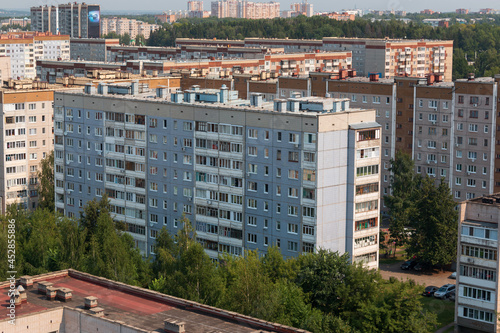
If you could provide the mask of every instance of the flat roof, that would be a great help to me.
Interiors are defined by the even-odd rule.
[[[487,195],[480,197],[472,199],[470,199],[464,202],[470,203],[481,204],[482,204],[500,207],[500,193],[494,193],[496,194]]]
[[[143,288],[132,286],[70,269],[31,277],[33,281],[33,287],[27,290],[27,302],[16,307],[16,316],[25,316],[39,313],[48,309],[55,309],[63,306],[75,309],[83,309],[85,296],[95,296],[98,300],[98,306],[104,309],[104,316],[100,319],[112,321],[120,321],[137,328],[158,332],[163,332],[165,319],[175,319],[185,322],[185,332],[201,333],[218,332],[224,333],[277,332],[290,333],[294,332],[307,333],[308,331],[270,322],[171,296]],[[48,300],[37,292],[38,283],[44,281],[52,283],[54,288],[67,288],[72,290],[72,299],[68,301]],[[9,287],[9,282],[0,283],[1,303],[5,304],[10,301],[7,294]],[[7,316],[9,310],[3,305],[0,309],[0,317],[10,320]]]
[[[350,127],[352,129],[356,129],[354,130],[361,129],[378,127],[382,127],[381,126],[379,123],[375,122],[367,122],[365,123],[361,123],[351,124]]]

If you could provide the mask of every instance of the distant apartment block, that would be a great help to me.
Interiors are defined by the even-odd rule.
[[[0,56],[0,85],[2,84],[4,80],[7,80],[11,78],[10,74],[11,72],[10,57],[8,56],[2,55],[4,56]]]
[[[86,62],[70,61],[47,61],[43,60],[37,61],[37,75],[49,82],[55,82],[56,75],[63,72],[69,75],[81,74],[85,76],[87,72],[97,69],[118,70],[135,74],[143,73],[148,74],[162,74],[196,69],[212,75],[218,76],[222,73],[227,76],[231,73],[244,74],[254,74],[258,75],[262,72],[277,73],[274,75],[296,75],[301,74],[306,75],[317,70],[332,72],[338,72],[342,69],[347,69],[351,67],[351,52],[324,52],[322,53],[282,54],[266,54],[264,58],[254,59],[229,59],[221,60],[195,59],[188,61],[129,60],[119,63]]]
[[[437,12],[429,9],[425,9],[419,12],[421,13],[419,14],[430,15],[437,13],[439,14],[441,12]]]
[[[308,52],[320,50],[325,51],[352,51],[352,68],[356,70],[359,76],[367,76],[371,73],[379,73],[380,78],[391,78],[399,76],[406,76],[423,77],[431,73],[444,73],[444,81],[452,81],[452,75],[453,41],[381,39],[325,37],[321,40],[274,39],[256,38],[246,38],[242,40],[217,40],[176,38],[176,45],[222,45],[284,48],[286,53],[303,52]]]
[[[188,17],[189,13],[188,11],[182,10],[177,11],[169,10],[157,15],[155,15],[155,19],[156,19],[158,23],[169,23],[169,24],[173,23],[182,18],[184,18]],[[209,11],[208,13],[208,17],[210,15]]]
[[[188,1],[187,4],[188,17],[193,18],[205,18],[210,16],[210,12],[208,11],[204,11],[203,2],[204,1]]]
[[[253,2],[237,0],[221,0],[217,1],[212,1],[211,6],[211,15],[220,18],[231,17],[235,18],[258,19],[268,19],[280,17],[280,4],[277,2]]]
[[[0,160],[0,209],[3,214],[9,204],[18,204],[21,208],[34,209],[38,203],[38,195],[37,191],[39,166],[42,159],[53,150],[53,104],[54,88],[45,83],[28,81],[10,81],[6,82],[8,86],[0,89],[0,109],[2,113],[1,126],[1,138],[2,146]]]
[[[160,26],[155,24],[151,24],[136,20],[135,19],[121,18],[113,17],[115,18],[103,18],[101,24],[101,35],[103,36],[111,32],[114,32],[119,35],[129,34],[133,40],[139,35],[143,35],[146,40],[150,37],[151,32],[158,30]]]
[[[300,3],[293,3],[290,5],[290,9],[289,14],[290,12],[290,17],[294,17],[296,16],[303,15],[308,17],[312,17],[314,15],[313,4],[310,3],[306,0]]]
[[[284,256],[295,256],[321,247],[350,254],[352,261],[365,263],[369,267],[378,268],[380,136],[380,125],[376,123],[374,110],[351,109],[348,100],[316,97],[293,97],[266,104],[259,93],[250,96],[251,101],[237,99],[237,93],[224,86],[219,89],[201,89],[195,86],[188,90],[174,92],[169,99],[164,89],[159,86],[151,99],[138,92],[138,85],[133,82],[130,87],[131,95],[120,95],[121,86],[101,84],[96,91],[88,85],[85,94],[55,94],[55,131],[56,209],[68,216],[76,216],[87,201],[106,193],[110,199],[114,218],[124,222],[139,248],[145,255],[154,254],[154,240],[163,226],[172,234],[181,228],[182,215],[188,217],[197,231],[197,239],[213,259],[224,252],[239,256],[247,249],[265,253],[270,245],[279,246]]]
[[[71,3],[65,4],[60,4],[56,6],[47,6],[31,7],[31,26],[33,30],[41,32],[50,32],[54,34],[59,34],[68,35],[73,38],[77,37],[88,38],[99,38],[100,34],[100,6],[83,3]]]
[[[92,39],[84,38],[70,38],[70,59],[75,60],[97,61],[108,62],[107,53],[107,48],[113,46],[119,46],[119,39],[104,39],[90,38]]]
[[[0,35],[0,56],[6,56],[10,58],[10,77],[17,79],[31,78],[35,78],[36,74],[36,61],[40,59],[55,60],[69,60],[70,56],[70,47],[69,36],[65,35],[54,35],[50,33],[26,32],[10,33]]]
[[[460,8],[461,9],[456,9],[456,14],[460,14],[464,15],[469,14],[469,10],[468,9]]]
[[[355,16],[354,14],[350,14],[343,12],[334,12],[330,13],[321,14],[322,16],[326,16],[331,19],[333,19],[339,21],[353,21],[355,20]]]
[[[499,272],[498,255],[499,250],[498,241],[498,236],[500,209],[500,194],[496,194],[481,197],[462,202],[460,208],[457,255],[457,291],[455,307],[455,314],[456,332],[498,332],[499,328],[498,313],[499,309],[498,298],[499,287],[498,276]]]
[[[188,60],[192,61],[200,59],[201,60],[215,59],[220,60],[226,60],[239,58],[246,59],[256,59],[263,58],[269,54],[275,54],[284,53],[284,49],[278,49],[260,48],[254,47],[250,48],[242,47],[230,47],[222,46],[223,47],[210,46],[184,45],[179,47],[163,47],[141,46],[133,46],[107,45],[107,57],[108,61],[117,62],[121,62],[131,60]]]
[[[7,18],[9,19],[4,19],[0,21],[0,25],[3,26],[11,25],[15,25],[23,27],[26,27],[26,25],[31,24],[31,19],[25,18]]]

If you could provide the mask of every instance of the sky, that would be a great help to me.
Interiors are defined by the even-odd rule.
[[[362,9],[395,10],[405,10],[408,12],[416,12],[427,8],[437,11],[454,11],[458,8],[465,8],[473,11],[477,11],[481,8],[489,8],[500,9],[500,4],[498,1],[486,0],[477,0],[471,3],[471,1],[459,0],[454,1],[450,0],[437,1],[433,0],[357,0],[354,2],[343,2],[345,1],[334,2],[330,0],[309,0],[314,6],[314,11],[338,11],[342,9],[351,9],[355,7]],[[97,3],[101,5],[101,11],[108,12],[115,10],[131,10],[152,11],[160,13],[167,10],[185,10],[187,7],[187,0],[177,1],[165,0],[99,0],[93,1],[91,0],[86,3]],[[1,1],[0,8],[7,9],[12,8],[29,10],[29,7],[49,4],[68,3],[69,0],[64,1],[50,0],[18,0],[14,2]],[[281,10],[285,10],[289,9],[289,5],[294,2],[299,2],[302,0],[288,0],[284,1],[274,0],[281,3]],[[204,0],[204,6],[205,10],[210,10],[210,4],[211,0]],[[270,0],[252,0],[257,2]],[[3,7],[9,4],[9,7]]]

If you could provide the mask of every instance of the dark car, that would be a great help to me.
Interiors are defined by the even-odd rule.
[[[416,260],[407,260],[409,261],[405,261],[402,265],[401,263],[401,269],[404,270],[409,270],[416,266],[417,264]]]
[[[448,294],[447,299],[451,301],[455,301],[455,291],[452,291]]]
[[[427,286],[422,294],[424,296],[430,297],[434,295],[434,292],[438,290],[438,287],[434,286]]]
[[[420,262],[414,266],[413,269],[416,271],[421,271],[429,269],[430,265],[426,263],[422,262]]]

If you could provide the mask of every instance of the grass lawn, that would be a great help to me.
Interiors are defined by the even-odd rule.
[[[438,329],[454,321],[454,317],[455,303],[450,301],[446,300],[437,299],[433,297],[429,297],[421,296],[420,298],[422,304],[425,309],[437,315],[438,326],[437,327]]]
[[[380,260],[379,259],[380,264],[392,264],[404,261],[407,259],[406,256],[405,248],[398,248],[394,257],[394,254],[390,255],[386,258],[383,253],[383,251],[381,251]]]

